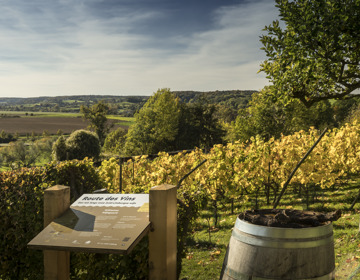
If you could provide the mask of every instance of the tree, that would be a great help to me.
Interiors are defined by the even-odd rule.
[[[38,151],[36,151],[36,146],[32,146],[31,150],[23,141],[17,141],[11,143],[6,147],[1,150],[1,152],[3,160],[3,164],[8,167],[15,169],[22,167],[28,167],[35,163],[36,159],[40,156],[39,155]]]
[[[11,142],[8,146],[1,149],[0,155],[2,159],[2,164],[13,169],[24,167],[29,167],[33,165],[41,158],[48,160],[50,154],[49,147],[51,147],[51,139],[41,139],[28,144],[23,141],[19,140],[15,142]]]
[[[216,107],[216,118],[224,122],[225,123],[230,123],[236,119],[239,108],[238,109],[234,109],[233,107],[226,105],[221,105],[217,104]]]
[[[107,134],[110,131],[111,127],[106,116],[109,110],[109,106],[103,102],[101,100],[100,102],[90,107],[84,106],[83,105],[80,107],[80,111],[83,115],[83,118],[90,121],[89,129],[95,131],[100,141],[100,144],[103,145]]]
[[[50,135],[51,134],[47,131],[49,130],[44,130],[42,134],[42,137],[49,137]]]
[[[262,36],[261,40],[268,59],[262,63],[260,71],[265,72],[272,83],[272,92],[276,95],[282,94],[287,98],[296,98],[300,100],[308,107],[321,100],[336,98],[348,98],[355,97],[354,91],[360,87],[360,0],[319,0],[315,1],[303,0],[276,0],[281,19],[285,25],[284,30],[276,19],[271,25],[264,27],[267,34]]]
[[[0,138],[2,139],[6,139],[7,137],[7,135],[5,131],[3,129],[0,134]]]
[[[59,161],[63,161],[68,159],[67,153],[66,140],[64,136],[60,136],[54,143],[53,145],[52,156],[54,160]]]
[[[106,152],[108,152],[116,154],[121,154],[125,144],[127,131],[123,130],[125,129],[119,128],[114,131],[110,132],[106,138],[103,147]]]
[[[98,136],[93,132],[85,130],[76,130],[65,140],[64,136],[60,136],[53,146],[53,158],[58,161],[77,159],[80,160],[84,159],[86,157],[94,158],[95,160],[99,158],[100,152],[100,144]]]
[[[288,135],[300,130],[306,130],[313,126],[319,129],[323,129],[325,127],[334,126],[335,122],[333,118],[333,111],[329,101],[325,100],[317,103],[312,107],[308,108],[297,99],[292,99],[285,105],[280,97],[277,98],[269,94],[269,90],[267,87],[258,93],[254,93],[248,107],[244,109],[240,109],[238,116],[231,130],[231,138],[228,140],[240,140],[244,142],[248,140],[253,136],[260,135],[263,139],[268,140],[273,137],[278,138],[283,134]]]
[[[358,103],[354,103],[352,107],[350,107],[348,112],[350,112],[344,117],[343,121],[344,122],[339,124],[342,124],[346,122],[351,123],[353,123],[355,121],[360,122],[360,106],[359,101]]]
[[[162,151],[172,151],[188,149],[192,149],[196,147],[209,148],[215,144],[222,143],[222,138],[225,133],[220,124],[216,116],[217,105],[209,104],[203,99],[191,104],[180,102],[178,97],[168,89],[161,89],[155,93],[135,116],[135,123],[130,129],[127,135],[125,146],[125,154],[129,155],[152,154]]]
[[[355,112],[359,109],[358,107],[360,103],[360,99],[356,99],[352,98],[354,99],[340,100],[336,100],[333,104],[334,113],[334,117],[337,123],[337,126],[341,126],[346,122],[351,122],[353,116]]]
[[[213,104],[208,104],[205,99],[201,99],[197,102],[193,103],[182,103],[181,110],[178,135],[177,137],[176,150],[187,149],[192,149],[196,147],[203,148],[211,148],[213,145],[223,143],[223,138],[225,135],[225,131],[222,127],[218,119],[218,109],[219,107]]]
[[[13,141],[17,139],[10,133],[6,133],[3,129],[0,134],[0,143],[8,143]]]
[[[30,140],[34,142],[35,141],[37,136],[35,132],[33,130],[31,134],[31,139]]]
[[[150,154],[158,153],[160,151],[173,150],[175,147],[175,140],[178,133],[178,128],[180,113],[180,108],[179,99],[166,88],[164,89],[160,89],[155,93],[148,100],[135,116],[135,124],[129,129],[125,145],[125,154],[131,155]]]

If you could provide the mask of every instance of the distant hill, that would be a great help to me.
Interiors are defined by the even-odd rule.
[[[111,108],[111,114],[127,116],[133,116],[135,111],[142,107],[149,97],[147,96],[123,96],[101,95],[83,95],[79,96],[68,96],[46,97],[18,98],[0,98],[0,111],[11,111],[34,112],[60,112],[79,113],[81,105],[90,106],[99,102],[99,101],[103,101],[109,104]]]
[[[193,103],[201,100],[202,99],[208,103],[222,105],[237,110],[241,108],[245,108],[251,98],[252,94],[257,91],[251,90],[228,90],[226,91],[211,91],[207,92],[189,91],[172,91],[184,102],[189,103]]]
[[[0,97],[0,104],[5,103],[14,105],[39,104],[41,103],[46,104],[71,103],[78,102],[83,104],[87,104],[96,103],[101,100],[108,102],[117,102],[115,103],[123,102],[138,103],[148,99],[148,96],[125,96],[103,95],[75,95],[73,96],[60,96],[52,97],[46,96],[38,97],[20,98],[16,98],[6,97],[4,98]]]
[[[103,101],[109,104],[111,108],[111,113],[124,116],[133,116],[136,111],[140,109],[147,100],[148,100],[149,96],[124,96],[102,95],[81,95],[77,96],[38,97],[24,98],[0,98],[0,111],[44,112],[69,112],[76,113],[80,111],[80,105],[90,106],[99,102],[99,101]],[[247,106],[248,102],[255,91],[245,90],[230,90],[226,91],[211,91],[207,92],[189,91],[172,91],[178,96],[182,102],[193,103],[201,100],[208,103],[220,105],[236,111]]]

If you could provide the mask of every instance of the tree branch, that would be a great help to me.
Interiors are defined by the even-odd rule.
[[[288,178],[283,187],[273,207],[274,209],[278,206],[279,202],[292,178],[297,170],[305,160],[312,151],[320,141],[325,134],[327,132],[328,128],[325,128],[325,129],[314,144],[313,145],[307,152],[305,155],[299,162],[295,167]]]

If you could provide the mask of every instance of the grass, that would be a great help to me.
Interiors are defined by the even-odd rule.
[[[225,204],[220,208],[218,222],[215,228],[213,213],[210,209],[203,210],[196,222],[195,229],[187,241],[187,252],[186,256],[183,260],[183,267],[180,278],[184,280],[199,279],[219,279],[224,258],[234,224],[238,214],[243,211],[253,209],[255,205],[255,200],[247,202],[238,201],[235,205],[234,215],[230,210],[230,204]],[[360,180],[354,180],[351,184],[344,186],[336,186],[335,188],[323,191],[319,190],[314,199],[311,191],[309,210],[328,212],[341,209],[343,214],[339,220],[333,222],[335,255],[335,266],[336,279],[340,279],[353,280],[360,279],[360,242],[359,225],[360,211],[356,210],[351,211],[347,210],[356,196],[358,191],[358,186]],[[288,208],[301,209],[305,210],[307,208],[306,197],[294,194],[290,189],[283,198],[282,203],[278,208]],[[265,205],[265,199],[261,198],[258,202],[262,208],[272,208]],[[360,200],[355,206],[355,208],[360,206]]]
[[[79,117],[83,116],[79,113],[73,113],[53,112],[36,112],[14,111],[0,111],[0,114],[9,115],[16,115],[22,117],[27,117],[31,118],[38,117]]]
[[[0,110],[0,114],[11,115],[25,115],[25,112],[13,111],[4,111]]]
[[[14,111],[0,111],[0,116],[1,114],[10,115],[17,115],[21,117],[72,117],[70,118],[78,117],[82,117],[82,113],[76,113],[56,112],[34,112]],[[117,120],[125,122],[129,122],[133,123],[136,119],[133,117],[125,117],[117,115],[107,115],[107,118],[110,119]],[[32,116],[30,115],[33,114]]]
[[[133,117],[124,117],[116,115],[108,115],[107,118],[111,120],[116,120],[115,124],[121,126],[125,126],[129,127],[135,123],[135,118]]]
[[[196,228],[192,235],[187,241],[187,252],[182,264],[183,268],[179,279],[219,279],[224,257],[225,257],[226,249],[237,215],[232,214],[226,211],[222,211],[218,227],[214,227],[212,224],[211,213],[208,211],[203,211],[197,221]]]
[[[29,112],[28,116],[24,116],[26,117],[30,117],[32,118],[36,117],[40,117],[45,118],[43,117],[52,118],[61,117],[76,118],[80,118],[83,116],[79,113],[70,113],[52,112],[35,112],[32,117]]]

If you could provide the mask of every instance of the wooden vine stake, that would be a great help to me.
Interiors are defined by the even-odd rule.
[[[278,205],[280,201],[281,198],[285,192],[287,187],[291,180],[297,170],[309,155],[320,141],[325,134],[327,132],[328,128],[325,128],[325,129],[321,134],[317,140],[307,152],[304,156],[298,163],[293,170],[289,176],[287,180],[283,186],[280,193],[275,202],[273,208],[275,209]]]

